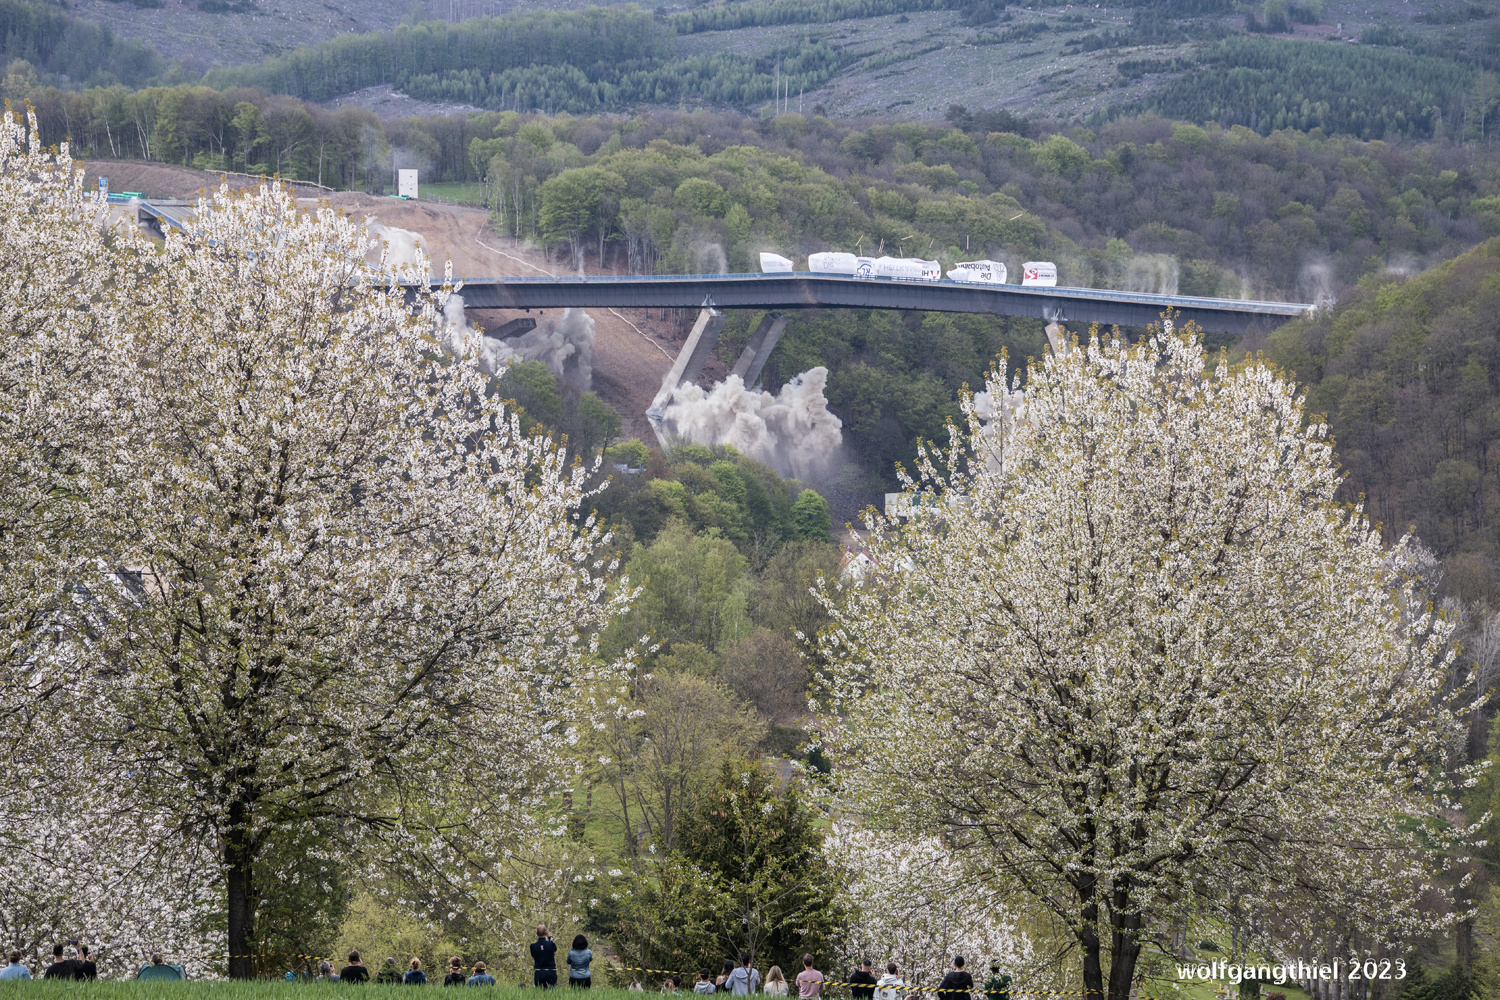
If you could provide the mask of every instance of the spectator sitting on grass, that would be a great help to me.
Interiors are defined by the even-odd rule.
[[[368,982],[369,978],[368,968],[363,965],[358,951],[351,951],[347,957],[349,964],[341,969],[337,977],[339,981],[347,983],[363,983]]]
[[[452,986],[465,984],[467,980],[462,971],[461,956],[452,956],[450,959],[450,965],[449,970],[443,981],[444,986]]]
[[[488,974],[485,961],[477,961],[474,966],[474,975],[468,978],[467,985],[474,986],[493,986],[497,983],[494,977]]]
[[[402,974],[396,967],[394,957],[387,957],[376,976],[376,982],[382,984],[399,984],[402,980]]]
[[[739,957],[741,964],[732,970],[727,980],[728,991],[734,995],[740,996],[753,994],[758,991],[760,984],[760,976],[758,971],[752,968],[751,961],[751,956],[749,952],[742,952]]]
[[[21,962],[21,952],[13,949],[9,954],[9,965],[0,970],[0,981],[19,980],[28,980],[32,978],[29,968]]]
[[[178,966],[168,965],[164,963],[162,955],[158,953],[151,956],[151,964],[142,967],[138,973],[137,979],[165,979],[180,980],[185,978],[182,968]]]
[[[410,962],[409,970],[405,972],[402,982],[406,985],[424,985],[428,982],[425,972],[421,970],[421,963],[419,958],[414,956]]]
[[[701,969],[693,991],[696,994],[712,994],[717,990],[712,980],[712,972],[708,969]]]

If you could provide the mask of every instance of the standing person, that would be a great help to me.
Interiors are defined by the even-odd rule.
[[[12,950],[9,954],[9,965],[0,970],[0,981],[28,980],[32,978],[29,968],[21,962],[22,953],[18,950]]]
[[[443,981],[444,986],[465,985],[468,977],[463,976],[460,956],[452,956],[450,959],[450,965],[449,970]]]
[[[538,939],[530,945],[530,951],[533,962],[534,974],[534,985],[540,988],[551,988],[557,984],[556,955],[557,947],[545,925],[539,925],[536,930]]]
[[[749,952],[740,952],[740,965],[731,972],[728,983],[730,993],[737,996],[742,996],[756,993],[759,989],[760,977],[759,972],[751,967],[751,956]]]
[[[1010,1000],[1010,994],[1011,976],[1001,973],[999,960],[992,960],[990,964],[990,974],[984,983],[985,1000]]]
[[[866,958],[860,964],[859,969],[850,975],[850,992],[852,1000],[873,1000],[876,979],[872,973],[872,963]]]
[[[366,983],[369,979],[368,968],[362,964],[359,951],[351,951],[347,957],[348,965],[341,969],[338,975],[339,981],[346,983]]]
[[[402,979],[403,984],[408,985],[426,985],[427,979],[425,972],[421,968],[421,962],[419,958],[414,956],[410,961],[409,968],[405,973]]]
[[[578,933],[573,940],[571,948],[566,957],[569,968],[569,987],[591,989],[591,969],[592,952],[585,936]]]
[[[787,997],[788,993],[788,984],[779,965],[772,965],[768,971],[764,993],[769,996]]]
[[[801,1000],[817,1000],[820,996],[822,985],[825,979],[824,975],[813,967],[815,958],[810,954],[802,955],[803,971],[797,975],[798,994]]]
[[[486,963],[482,961],[476,961],[474,968],[474,973],[467,981],[467,985],[474,986],[494,986],[496,982],[493,976],[488,974]]]
[[[897,964],[891,961],[886,968],[886,972],[878,979],[876,994],[877,1000],[902,1000],[902,992],[899,988],[906,985],[900,976]]]
[[[953,968],[945,976],[938,988],[938,1000],[970,1000],[974,984],[971,974],[965,970],[965,958],[957,954],[953,960]]]
[[[53,947],[53,961],[43,973],[43,979],[60,979],[69,980],[77,978],[77,972],[79,964],[76,958],[64,957],[64,947],[61,943]]]
[[[96,980],[98,975],[96,963],[90,959],[90,951],[88,947],[80,945],[78,949],[79,957],[79,963],[75,978],[82,980]]]

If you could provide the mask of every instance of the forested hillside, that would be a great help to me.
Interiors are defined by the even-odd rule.
[[[81,86],[105,86],[113,84],[140,86],[157,81],[168,66],[152,46],[137,39],[118,38],[106,27],[67,13],[63,8],[34,0],[0,0],[0,52],[7,60],[20,62],[6,71],[17,80],[6,87],[27,87],[37,82],[37,73]]]
[[[993,0],[756,0],[646,10],[629,3],[569,10],[520,9],[500,16],[441,21],[419,3],[407,22],[388,30],[347,33],[293,48],[278,43],[261,62],[213,68],[195,54],[178,63],[161,57],[150,44],[166,36],[124,17],[105,20],[142,33],[128,41],[46,0],[7,0],[1,12],[9,97],[49,84],[69,89],[117,82],[133,86],[195,80],[219,89],[249,87],[316,102],[328,102],[375,87],[389,87],[413,100],[496,110],[584,114],[654,107],[779,110],[882,112],[936,118],[953,98],[1039,117],[1085,120],[1092,125],[1147,109],[1200,124],[1243,125],[1263,134],[1285,127],[1323,130],[1365,139],[1482,137],[1500,100],[1500,16],[1478,5],[1396,16],[1388,10],[1356,34],[1346,34],[1317,0],[1246,5],[1223,0],[1079,7],[1059,2],[1020,7]],[[259,32],[291,13],[205,0],[189,16],[235,6]]]
[[[346,186],[385,190],[393,162],[431,164],[427,178],[485,179],[493,226],[499,233],[537,240],[592,268],[671,273],[753,269],[761,249],[797,256],[827,248],[919,252],[949,262],[986,255],[1017,268],[1024,259],[1056,259],[1066,284],[1311,301],[1333,297],[1367,275],[1427,267],[1500,231],[1500,165],[1487,146],[1357,140],[1284,130],[1265,138],[1243,126],[1225,130],[1145,116],[1112,121],[1097,130],[1038,126],[955,107],[952,125],[855,123],[791,114],[761,120],[730,114],[657,113],[629,118],[540,117],[498,113],[401,121],[387,128],[359,109],[326,110],[255,92],[183,87],[134,93],[48,91],[35,98],[48,137],[56,139],[72,121],[76,149],[109,157],[116,143],[146,136],[156,156],[206,167],[271,171]],[[893,460],[910,460],[916,439],[941,436],[963,383],[974,385],[998,351],[1008,350],[1014,370],[1041,349],[1038,324],[1008,320],[839,313],[798,316],[765,372],[769,389],[817,364],[831,369],[828,391],[853,453],[878,485],[890,483]],[[720,346],[731,361],[753,316],[734,320]],[[988,131],[997,124],[1029,132]]]
[[[1306,384],[1310,411],[1326,413],[1347,477],[1342,489],[1346,501],[1366,497],[1367,509],[1392,539],[1411,529],[1444,560],[1445,585],[1453,594],[1494,607],[1500,600],[1500,470],[1490,449],[1500,442],[1500,240],[1490,240],[1472,251],[1406,280],[1384,273],[1369,276],[1335,309],[1281,328],[1272,335],[1268,355]]]
[[[719,105],[740,105],[771,98],[777,86],[813,90],[841,65],[841,56],[825,44],[804,39],[761,59],[724,54],[677,58],[673,29],[639,8],[595,8],[576,13],[537,12],[451,24],[430,21],[389,32],[345,36],[314,48],[301,48],[257,66],[210,72],[203,81],[211,86],[254,86],[319,102],[374,84],[389,83],[411,96],[433,101],[461,101],[492,109],[587,112],[690,100]]]
[[[1146,103],[1169,117],[1244,125],[1253,130],[1314,129],[1372,139],[1405,136],[1428,138],[1463,128],[1467,98],[1474,89],[1480,72],[1473,65],[1434,55],[1415,55],[1389,48],[1339,45],[1290,44],[1261,37],[1236,36],[1217,43],[1204,52],[1201,65],[1177,78]]]

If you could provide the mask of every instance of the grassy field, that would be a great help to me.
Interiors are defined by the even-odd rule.
[[[476,183],[443,182],[445,183],[424,183],[420,185],[419,194],[421,200],[432,200],[478,206],[483,204],[486,186]]]
[[[25,997],[29,1000],[284,1000],[292,997],[321,1000],[349,997],[350,986],[322,983],[292,983],[274,980],[242,982],[214,981],[171,981],[100,980],[90,983],[34,980],[17,984],[0,981],[0,1000]],[[1147,983],[1139,995],[1156,1000],[1218,1000],[1218,990],[1231,984],[1194,981],[1176,985]],[[494,1000],[534,1000],[539,995],[535,989],[496,985],[482,994]],[[359,986],[357,995],[365,1000],[410,996],[409,987],[368,985]],[[622,989],[600,988],[581,994],[566,993],[570,996],[586,996],[594,1000],[633,1000],[644,995]],[[1308,995],[1293,985],[1262,987],[1262,996],[1272,989],[1285,993],[1288,1000],[1310,1000]],[[1025,992],[1019,991],[1012,996],[1025,1000]],[[429,982],[429,987],[441,988],[437,983]]]
[[[292,997],[320,1000],[349,997],[353,988],[362,1000],[380,1000],[410,995],[409,987],[366,984],[356,988],[336,983],[297,983],[272,980],[240,982],[219,981],[101,980],[92,982],[46,981],[0,982],[0,998],[7,1000],[24,996],[29,1000],[189,1000],[281,1000]],[[494,1000],[520,1000],[538,997],[537,990],[498,986],[485,990],[483,995]],[[622,989],[594,989],[585,994],[568,994],[574,996],[588,996],[597,1000],[624,1000],[641,996]],[[429,987],[440,989],[440,975],[436,983],[429,982]]]
[[[34,980],[17,984],[0,981],[0,1000],[24,996],[29,1000],[249,1000],[279,1000],[290,997],[324,1000],[349,997],[351,987],[340,984],[270,980],[243,982],[216,981],[102,980],[87,983]],[[1148,983],[1139,991],[1141,996],[1163,1000],[1217,1000],[1219,990],[1233,984],[1195,980],[1181,983]],[[358,987],[357,996],[366,1000],[410,996],[408,987],[367,984]],[[539,995],[535,989],[496,985],[482,995],[497,1000],[534,1000]],[[618,988],[595,988],[584,994],[565,994],[597,1000],[631,1000],[643,995]],[[1262,996],[1273,989],[1285,993],[1288,1000],[1310,1000],[1309,995],[1289,982],[1286,986],[1262,985]],[[1018,990],[1012,995],[1024,1000],[1024,990]],[[440,988],[441,976],[428,987]]]

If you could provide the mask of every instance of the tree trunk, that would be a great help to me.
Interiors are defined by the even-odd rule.
[[[1465,976],[1473,975],[1473,958],[1474,920],[1466,919],[1458,924],[1456,930],[1456,953],[1457,960]]]
[[[1129,900],[1130,886],[1128,882],[1117,882],[1113,888],[1112,899],[1115,915],[1113,922],[1111,946],[1112,953],[1108,1000],[1128,1000],[1132,988],[1135,967],[1141,950],[1140,929],[1142,920],[1139,913],[1131,913]]]
[[[1083,1000],[1104,1000],[1104,984],[1101,960],[1101,943],[1097,934],[1098,904],[1096,896],[1096,882],[1089,876],[1084,876],[1084,880],[1076,885],[1081,904],[1080,924],[1076,934],[1081,946],[1083,959]]]
[[[248,839],[245,822],[236,822],[236,819],[247,819],[243,805],[237,804],[230,809],[231,829],[226,841],[227,889],[227,926],[228,972],[230,979],[249,979],[253,977],[253,962],[251,956],[253,933],[254,901],[252,877],[253,873],[253,854]]]

